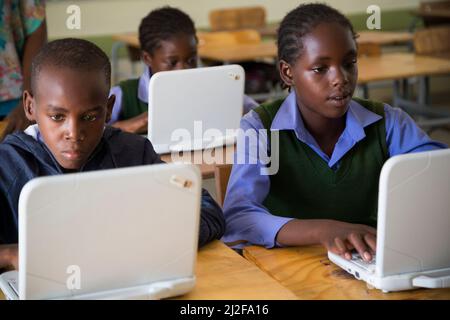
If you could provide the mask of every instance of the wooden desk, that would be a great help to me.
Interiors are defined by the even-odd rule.
[[[248,261],[219,241],[215,241],[199,250],[197,262],[197,284],[193,291],[183,296],[178,299],[207,299],[211,300],[218,299],[233,299],[277,299],[292,300],[297,298],[294,294],[276,281],[260,270],[253,264]]]
[[[218,61],[225,63],[232,63],[240,61],[250,61],[259,59],[264,58],[276,58],[277,54],[277,45],[273,40],[268,42],[264,42],[251,44],[241,44],[229,46],[200,46],[198,49],[199,56],[204,59],[208,59]]]
[[[208,45],[199,46],[198,51],[200,58],[208,59],[223,62],[230,63],[238,61],[245,61],[254,60],[260,58],[275,58],[277,55],[277,47],[274,41],[264,42],[254,44],[242,44],[224,47],[224,46]],[[129,33],[127,34],[118,34],[113,36],[114,40],[123,42],[127,45],[137,48],[141,47],[140,46],[138,37],[136,33]]]
[[[381,46],[388,45],[405,44],[413,40],[413,34],[408,32],[399,32],[377,31],[362,31],[358,33],[359,37],[357,39],[358,44],[367,43],[372,43],[377,44]]]
[[[321,246],[315,246],[269,249],[261,247],[252,246],[244,249],[244,256],[249,260],[253,262],[261,269],[296,294],[299,299],[365,299],[369,300],[376,299],[390,300],[395,299],[450,299],[450,288],[444,289],[420,289],[400,292],[384,293],[376,289],[369,289],[364,281],[358,280],[328,260],[326,250]]]
[[[220,147],[213,149],[200,150],[189,152],[183,152],[180,154],[174,153],[161,155],[162,160],[168,163],[179,161],[193,163],[198,164],[200,168],[202,174],[202,178],[205,179],[214,178],[214,170],[215,164],[233,164],[233,159],[235,147],[234,145],[224,147]],[[214,161],[213,162],[209,161],[209,155]]]
[[[177,299],[191,299],[195,300],[202,299],[208,300],[222,299],[226,300],[247,299],[252,300],[267,299],[294,300],[298,298],[290,291],[259,269],[253,264],[236,253],[220,241],[214,241],[199,250],[196,269],[197,280],[195,288],[187,294],[176,298]],[[3,295],[0,291],[0,299],[4,299]]]
[[[411,53],[389,53],[374,57],[362,57],[358,59],[358,68],[359,74],[357,83],[362,84],[374,81],[391,80],[401,79],[419,76],[441,75],[450,73],[450,60],[427,56],[422,56]]]

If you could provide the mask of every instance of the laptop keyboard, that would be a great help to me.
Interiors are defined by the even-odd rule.
[[[373,273],[375,272],[376,260],[376,255],[374,255],[372,256],[372,260],[369,262],[366,261],[362,259],[362,257],[357,253],[353,253],[352,255],[352,259],[351,261],[360,267],[368,271],[368,272]]]

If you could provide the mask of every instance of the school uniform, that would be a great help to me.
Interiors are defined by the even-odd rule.
[[[17,132],[7,136],[0,146],[0,244],[17,243],[18,239],[18,202],[20,193],[24,185],[30,180],[36,177],[62,174],[67,172],[57,162],[50,151],[43,142],[37,125],[32,125],[24,132]],[[106,126],[100,142],[86,163],[80,170],[81,172],[162,163],[164,163],[155,152],[149,140],[134,134],[126,133],[118,129]],[[199,237],[199,247],[215,239],[220,239],[224,232],[225,225],[222,211],[206,190],[202,190],[201,207],[201,215]]]
[[[230,178],[224,203],[224,211],[227,229],[222,241],[233,243],[243,240],[247,242],[235,246],[240,247],[250,244],[262,245],[269,248],[277,245],[275,238],[282,226],[294,218],[301,219],[333,219],[351,223],[360,223],[376,226],[376,219],[379,175],[384,162],[390,157],[400,154],[446,148],[444,144],[431,140],[414,122],[406,113],[397,108],[393,108],[386,104],[359,99],[351,100],[346,117],[346,126],[335,146],[331,158],[323,152],[313,137],[305,127],[296,102],[296,95],[294,90],[285,99],[262,105],[245,115],[241,121],[241,130],[262,130],[279,131],[279,167],[277,173],[272,175],[261,175],[264,165],[259,161],[248,161],[243,164],[236,164],[238,159],[254,159],[248,145],[243,147],[238,144],[237,153]],[[270,145],[262,144],[270,151]],[[242,148],[244,154],[239,154]]]
[[[132,118],[137,116],[148,110],[148,95],[149,97],[148,86],[152,73],[149,68],[145,68],[145,69],[141,76],[137,79],[131,79],[120,82],[118,86],[111,87],[110,95],[114,94],[116,98],[113,108],[110,122],[107,124],[112,124],[118,121]],[[244,96],[243,106],[244,108],[244,113],[246,113],[258,105],[253,99],[245,95]]]

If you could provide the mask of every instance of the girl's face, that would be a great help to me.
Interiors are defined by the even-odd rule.
[[[357,48],[350,29],[344,27],[336,23],[321,23],[302,39],[303,45],[303,52],[291,65],[284,61],[280,61],[280,73],[283,80],[296,91],[297,103],[305,122],[316,120],[337,119],[344,116],[355,89],[358,74],[357,65]]]
[[[195,68],[197,67],[197,62],[198,58],[197,53],[197,41],[194,35],[181,34],[166,40],[160,41],[159,47],[151,54],[143,50],[143,59],[147,66],[149,66],[153,74],[162,71],[168,71]]]

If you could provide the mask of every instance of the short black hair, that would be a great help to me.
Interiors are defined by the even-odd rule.
[[[325,4],[317,3],[309,3],[300,5],[288,13],[283,19],[278,30],[278,60],[283,60],[292,65],[298,57],[302,54],[303,48],[302,38],[313,30],[317,26],[322,23],[337,23],[350,30],[355,40],[357,36],[349,19],[337,10]]]
[[[111,78],[111,65],[108,56],[96,45],[86,40],[74,38],[65,38],[52,41],[44,45],[32,61],[31,74],[31,87],[34,92],[35,90],[36,81],[40,72],[44,66],[50,66],[60,68],[69,68],[74,70],[87,71],[97,70],[103,72],[108,86],[110,86]]]
[[[193,35],[195,38],[196,32],[194,23],[192,20],[186,13],[176,8],[167,6],[153,10],[145,17],[142,20],[139,27],[139,38],[141,49],[151,54],[160,46],[160,42],[163,41],[168,40],[180,34]]]

